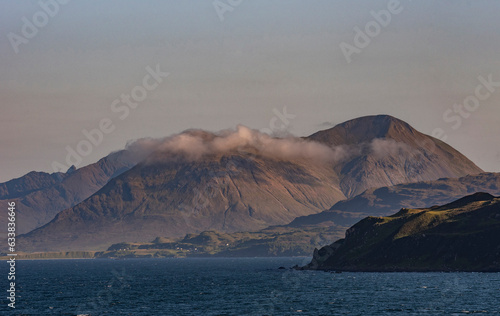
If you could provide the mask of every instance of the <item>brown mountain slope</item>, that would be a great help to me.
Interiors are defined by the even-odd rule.
[[[340,183],[341,189],[347,197],[353,197],[368,189],[412,182],[434,180],[447,177],[458,177],[484,172],[463,155],[442,141],[419,132],[403,121],[387,115],[361,117],[338,125],[333,128],[316,133],[306,138],[331,146],[337,146],[338,150],[345,157],[335,165],[335,169],[341,179]]]
[[[318,212],[339,200],[345,198],[338,188],[335,175],[331,169],[319,166],[310,166],[305,162],[291,162],[262,157],[249,158],[238,154],[227,156],[211,156],[197,162],[179,161],[142,163],[124,174],[112,180],[98,192],[83,202],[58,214],[50,223],[23,236],[18,239],[19,248],[24,251],[43,250],[105,249],[110,245],[117,242],[148,241],[158,236],[180,237],[189,232],[193,233],[208,230],[215,230],[227,232],[258,230],[271,225],[288,223],[295,217]],[[227,169],[228,164],[238,168]]]
[[[443,205],[468,194],[472,194],[478,192],[487,192],[494,195],[500,195],[500,173],[483,173],[476,175],[471,175],[459,178],[444,178],[433,181],[428,181],[405,184],[368,190],[354,198],[339,202],[330,208],[333,210],[339,210],[353,212],[362,210],[376,216],[385,216],[404,207],[418,208],[429,207],[435,205]]]
[[[0,205],[6,205],[9,200],[17,203],[16,227],[18,233],[25,233],[43,225],[53,219],[56,214],[65,209],[73,206],[87,198],[104,186],[110,179],[128,170],[137,163],[135,156],[126,151],[120,151],[109,155],[95,163],[67,173],[55,173],[51,174],[40,172],[31,172],[22,177],[0,184]],[[0,233],[5,233],[7,228],[6,216],[1,216],[0,221]]]
[[[338,202],[328,210],[320,213],[297,218],[288,225],[292,227],[313,226],[327,226],[332,223],[344,225],[352,225],[359,220],[367,216],[386,216],[396,212],[402,208],[422,208],[449,203],[466,195],[478,192],[487,192],[496,196],[500,196],[500,173],[482,173],[482,174],[457,178],[445,178],[434,181],[412,183],[374,189],[370,189],[355,197]]]

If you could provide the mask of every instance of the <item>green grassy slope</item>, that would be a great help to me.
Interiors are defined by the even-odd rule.
[[[500,199],[484,193],[477,193],[446,205],[423,209],[403,209],[395,215],[387,217],[368,217],[347,230],[346,238],[315,251],[312,262],[305,269],[353,271],[500,271]]]

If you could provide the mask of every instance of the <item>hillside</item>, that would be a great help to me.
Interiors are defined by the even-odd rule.
[[[158,236],[180,237],[186,234],[212,230],[227,232],[260,230],[271,225],[288,223],[298,216],[320,212],[344,197],[335,184],[335,174],[327,168],[307,166],[303,163],[286,162],[262,157],[255,157],[250,160],[237,154],[229,156],[214,156],[199,162],[172,161],[165,165],[143,163],[114,179],[90,198],[74,207],[59,213],[52,222],[18,239],[23,250],[61,250],[82,249],[103,250],[113,243],[125,241],[149,241]],[[227,172],[226,165],[230,162],[237,163],[241,167],[233,172]]]
[[[433,181],[428,181],[396,185],[394,186],[370,189],[355,197],[338,202],[329,209],[320,213],[296,218],[288,226],[292,227],[323,226],[335,223],[350,226],[367,216],[386,216],[394,213],[403,208],[422,208],[449,203],[466,195],[478,192],[486,192],[496,196],[500,196],[500,173],[483,173],[478,175],[471,175],[459,178],[444,178]]]
[[[261,257],[284,256],[307,256],[317,247],[325,245],[339,236],[337,227],[326,227],[306,229],[292,229],[280,227],[273,227],[255,232],[224,233],[213,231],[208,231],[197,234],[189,234],[182,238],[172,240],[168,238],[157,238],[153,241],[148,243],[119,243],[110,246],[108,250],[99,255],[99,257],[129,258],[146,257],[176,257],[197,256],[204,257],[208,256],[231,257]]]
[[[7,205],[7,201],[15,201],[17,206],[17,213],[16,217],[18,233],[26,233],[47,223],[54,218],[56,214],[81,202],[103,187],[110,179],[128,170],[137,163],[137,158],[129,152],[124,150],[108,155],[97,162],[78,169],[71,168],[67,173],[56,173],[50,174],[42,172],[31,172],[22,177],[0,184],[0,205]],[[0,233],[5,233],[7,228],[6,219],[3,215],[0,219]]]
[[[334,270],[342,271],[500,271],[500,199],[486,193],[476,193],[446,205],[423,209],[403,209],[396,214],[388,217],[367,217],[347,230],[345,238],[315,251],[312,262],[302,269]]]

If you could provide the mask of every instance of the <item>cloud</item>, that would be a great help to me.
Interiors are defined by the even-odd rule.
[[[154,161],[180,158],[189,161],[198,161],[209,155],[240,154],[253,154],[273,159],[291,161],[299,160],[335,164],[359,156],[371,154],[380,159],[385,157],[410,153],[416,149],[404,143],[397,142],[391,139],[376,138],[369,142],[353,145],[329,146],[316,142],[297,137],[276,138],[247,127],[240,125],[233,129],[225,130],[215,133],[199,130],[188,130],[175,135],[160,139],[145,138],[128,143],[126,149],[136,155],[143,157],[149,156],[148,161]]]
[[[156,153],[152,156],[165,158],[179,156],[184,159],[193,161],[201,159],[208,155],[226,154],[249,153],[280,160],[312,160],[318,162],[333,162],[345,159],[351,155],[345,146],[331,147],[315,142],[296,137],[276,138],[244,126],[240,125],[234,130],[226,130],[216,133],[212,133],[200,130],[189,130],[182,133],[161,139],[144,138],[127,144],[127,150],[136,153]]]
[[[389,155],[392,156],[405,154],[414,152],[414,148],[404,143],[400,142],[396,142],[395,140],[391,139],[376,138],[371,141],[370,146],[370,151],[374,154],[376,158],[383,158]]]

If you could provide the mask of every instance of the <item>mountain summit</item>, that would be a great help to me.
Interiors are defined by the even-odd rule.
[[[317,132],[307,137],[308,139],[331,145],[353,145],[371,141],[378,138],[384,138],[406,143],[414,141],[416,137],[420,138],[423,134],[420,133],[407,123],[394,117],[387,115],[379,115],[375,116],[367,116],[353,119],[337,125],[335,127]]]
[[[482,170],[466,157],[446,143],[418,131],[405,122],[388,115],[360,117],[346,122],[327,130],[320,131],[306,138],[329,146],[343,149],[345,156],[335,167],[336,172],[339,176],[341,189],[347,197],[352,197],[363,192],[367,189],[413,182],[435,180],[441,178],[449,178],[460,177],[472,174],[480,174]]]

